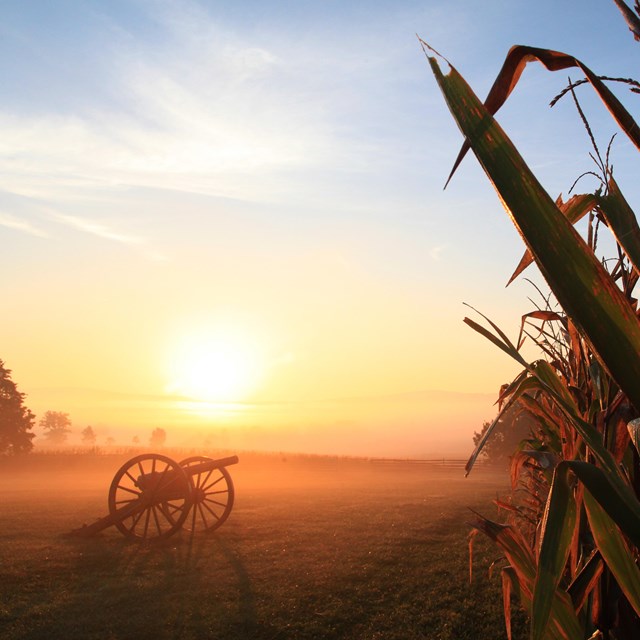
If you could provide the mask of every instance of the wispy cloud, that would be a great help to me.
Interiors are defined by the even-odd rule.
[[[3,152],[0,167],[5,177],[0,180],[1,187],[26,196],[50,197],[64,193],[64,187],[83,190],[131,185],[253,199],[252,191],[268,192],[269,182],[266,174],[287,167],[302,167],[326,162],[332,138],[321,116],[322,107],[313,103],[312,96],[295,95],[295,83],[287,80],[288,68],[271,50],[241,42],[208,23],[184,17],[164,24],[174,44],[160,54],[140,47],[133,51],[127,41],[114,43],[112,77],[118,80],[112,91],[122,97],[117,109],[101,107],[69,114],[58,113],[31,115],[0,113],[0,136]]]
[[[38,237],[47,237],[48,234],[28,221],[6,214],[0,212],[0,226],[2,226],[13,230],[23,232]]]
[[[129,245],[141,245],[145,243],[142,239],[124,235],[113,230],[106,225],[102,223],[85,218],[53,212],[49,215],[56,221],[81,231],[95,235],[102,238]]]
[[[146,258],[156,262],[164,262],[169,259],[161,252],[149,247],[147,240],[137,237],[124,234],[101,222],[84,217],[65,214],[53,211],[49,211],[49,216],[54,221],[82,232],[96,236],[103,239],[134,247],[138,247]]]
[[[0,186],[22,195],[50,199],[77,198],[98,188],[116,189],[130,186],[174,190],[248,200],[290,201],[312,179],[304,171],[366,171],[389,154],[377,153],[371,138],[359,140],[350,135],[348,120],[358,109],[354,84],[367,81],[360,73],[349,74],[349,70],[361,70],[375,54],[343,45],[344,51],[330,50],[320,57],[314,47],[297,38],[261,38],[224,27],[196,2],[151,2],[146,4],[163,34],[163,47],[129,35],[123,25],[115,25],[104,60],[109,60],[107,68],[97,67],[114,98],[112,102],[79,101],[79,109],[47,113],[42,107],[37,114],[0,112],[0,151]]]

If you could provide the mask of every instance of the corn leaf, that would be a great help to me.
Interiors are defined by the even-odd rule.
[[[614,378],[636,407],[640,409],[640,337],[640,325],[630,304],[586,244],[539,183],[509,139],[468,85],[453,67],[447,75],[442,74],[436,58],[429,56],[431,67],[454,118],[497,191],[504,206],[531,252],[560,305],[582,330]],[[569,57],[553,53],[549,60],[564,64]],[[640,147],[640,132],[635,127],[634,132]]]
[[[557,417],[552,415],[550,411],[545,407],[536,399],[528,395],[523,395],[520,400],[521,405],[531,416],[535,418],[537,422],[542,429],[549,440],[549,444],[552,451],[559,451],[561,448],[561,443]]]
[[[587,490],[583,498],[593,537],[602,556],[631,605],[639,616],[640,614],[640,570],[633,559],[633,555],[615,523],[599,501]]]
[[[591,554],[572,581],[567,590],[574,604],[575,611],[579,611],[582,608],[589,594],[597,583],[604,566],[600,552],[596,549]]]
[[[621,585],[625,594],[640,585],[640,573],[629,549],[619,532],[620,528],[636,546],[640,546],[640,511],[637,499],[630,490],[626,496],[621,496],[609,477],[602,469],[583,461],[561,461],[556,468],[542,523],[541,543],[537,573],[533,596],[532,615],[532,639],[537,640],[542,638],[550,616],[553,590],[557,588],[565,567],[576,522],[576,506],[571,491],[568,471],[572,471],[586,485],[585,503],[588,507],[589,521],[600,552],[618,580],[624,580],[625,586]],[[635,592],[636,600],[640,605],[640,589]],[[601,542],[609,547],[605,550],[601,546]]]
[[[616,240],[620,245],[637,271],[640,271],[640,229],[635,214],[622,194],[614,179],[610,178],[608,182],[608,193],[604,195],[584,194],[573,196],[566,204],[559,198],[556,203],[567,219],[574,225],[597,206]],[[509,279],[507,286],[513,282],[534,260],[531,250],[527,249],[524,254],[514,272]]]
[[[549,363],[544,360],[539,360],[529,365],[510,342],[506,344],[483,327],[470,320],[464,321],[521,363],[525,363],[525,369],[510,386],[510,406],[519,397],[524,397],[524,392],[534,389],[541,389],[547,392],[571,422],[603,468],[607,470],[612,488],[620,500],[631,505],[640,518],[640,506],[631,500],[633,493],[627,484],[614,457],[603,444],[601,435],[593,425],[582,419],[574,400],[567,388],[558,377]],[[487,431],[466,465],[467,476],[502,414],[502,411]],[[496,328],[495,324],[487,319],[491,326]],[[504,336],[502,331],[499,336]],[[527,377],[528,372],[532,377]]]
[[[597,202],[595,196],[591,194],[582,194],[573,196],[566,204],[560,197],[556,202],[558,207],[572,224],[576,224],[579,221],[596,206]],[[534,260],[533,256],[530,250],[526,249],[524,254],[514,272],[509,279],[506,286],[510,285]]]
[[[611,177],[607,195],[598,197],[599,207],[617,241],[621,245],[629,259],[637,271],[640,271],[640,229],[635,214],[620,191],[616,182]]]
[[[633,12],[623,0],[614,0],[615,4],[617,5],[621,12],[630,30],[633,34],[635,39],[640,41],[640,19]]]
[[[481,326],[468,318],[464,318],[464,322],[486,337],[513,358],[525,367],[527,366],[527,362],[520,354],[517,347],[511,341],[505,333],[488,317],[469,305],[466,305],[479,315],[490,325],[497,335],[497,338],[491,334]]]
[[[531,622],[531,640],[541,640],[544,636],[551,612],[554,594],[557,589],[567,561],[577,519],[576,504],[572,494],[568,476],[569,468],[561,463],[556,467],[541,526],[541,542],[536,579],[534,589]]]
[[[536,576],[535,560],[527,543],[518,531],[509,526],[496,523],[481,517],[472,525],[495,541],[505,554],[510,566],[515,573],[519,587],[521,600],[525,607],[531,610],[534,583]],[[545,631],[545,638],[556,638],[566,640],[579,640],[583,637],[581,627],[568,594],[560,589],[555,589],[552,593],[550,624]]]
[[[621,494],[613,478],[599,467],[584,461],[562,461],[559,466],[566,466],[570,468],[585,486],[587,490],[593,498],[623,532],[627,535],[634,545],[640,547],[640,504],[633,491],[630,487],[628,492]]]
[[[608,88],[601,79],[579,60],[568,54],[552,50],[520,45],[514,45],[509,51],[501,69],[484,103],[485,110],[489,115],[493,115],[500,109],[516,86],[528,62],[538,61],[550,71],[555,71],[571,68],[577,68],[581,70],[594,88],[609,111],[621,128],[638,149],[640,149],[640,129],[634,119],[618,99]],[[464,142],[447,181],[448,184],[468,150],[473,147],[473,141],[468,138]],[[422,46],[434,51],[428,44],[421,40]]]
[[[505,567],[502,571],[502,584],[503,606],[506,632],[508,640],[512,640],[511,619],[511,597],[512,591],[517,591],[518,583],[516,574],[512,567]]]
[[[536,365],[536,375],[546,382],[549,390],[558,404],[563,410],[587,445],[602,468],[582,461],[566,461],[562,463],[570,466],[572,470],[607,510],[610,515],[636,545],[640,546],[640,505],[633,490],[626,482],[613,455],[603,446],[601,436],[593,426],[580,418],[572,401],[567,402],[568,393],[549,365],[544,361],[538,361]]]
[[[514,345],[510,344],[506,344],[478,323],[469,318],[465,317],[463,321],[466,324],[489,340],[499,348],[522,364],[524,366],[526,366],[526,362],[519,353]]]
[[[631,439],[631,440],[635,447],[637,452],[640,454],[640,417],[630,421],[627,426]]]
[[[515,400],[515,398],[509,401],[503,406],[480,439],[465,466],[465,477],[469,475],[478,457],[482,451],[505,412],[510,408]]]
[[[468,476],[474,465],[479,455],[482,451],[502,417],[514,404],[530,390],[539,386],[536,380],[528,376],[526,369],[510,384],[508,389],[501,396],[501,401],[507,398],[506,402],[503,402],[501,407],[497,415],[488,427],[476,446],[465,466],[465,476]]]

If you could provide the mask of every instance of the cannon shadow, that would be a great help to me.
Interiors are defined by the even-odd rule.
[[[77,630],[77,637],[112,637],[116,638],[139,637],[203,638],[222,633],[224,637],[261,637],[261,626],[257,620],[255,600],[250,577],[231,537],[218,530],[212,534],[192,534],[185,532],[167,540],[143,544],[107,535],[89,539],[72,539],[67,543],[81,548],[74,574],[77,578],[74,584],[66,585],[68,594],[55,616],[66,638],[72,628]],[[47,632],[54,637],[56,630],[49,627]],[[95,608],[96,599],[102,604],[99,610]]]

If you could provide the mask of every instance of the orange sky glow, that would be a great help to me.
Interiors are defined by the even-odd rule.
[[[294,3],[215,3],[208,0],[114,0],[108,3],[10,3],[4,12],[0,50],[0,224],[3,313],[0,356],[38,419],[48,410],[69,413],[73,426],[69,444],[79,445],[81,430],[91,424],[102,446],[111,438],[117,445],[146,444],[154,427],[167,430],[167,445],[391,457],[464,457],[471,453],[473,433],[494,416],[498,389],[518,373],[518,366],[462,322],[472,304],[516,339],[521,315],[531,310],[536,291],[522,278],[504,289],[524,246],[470,153],[445,192],[442,187],[462,142],[415,37],[417,31],[451,59],[483,97],[513,42],[567,50],[590,64],[596,73],[634,76],[637,54],[614,5],[584,8],[579,29],[572,28],[575,13],[554,3],[450,2]],[[550,110],[547,102],[566,85],[566,79],[531,66],[499,115],[501,122],[554,199],[590,168],[590,143],[569,99]],[[637,157],[617,138],[611,152],[619,183],[629,198],[637,194]],[[593,129],[607,141],[615,125],[584,89],[584,103]],[[524,275],[542,283],[532,268]]]

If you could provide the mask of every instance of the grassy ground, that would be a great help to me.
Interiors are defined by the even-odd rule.
[[[461,470],[397,464],[383,465],[362,461],[250,455],[241,455],[240,464],[230,468],[237,489],[236,506],[227,523],[212,535],[189,536],[186,532],[157,545],[132,544],[112,529],[91,540],[63,537],[65,532],[105,514],[109,481],[124,459],[113,456],[33,457],[25,466],[3,465],[0,475],[0,635],[4,640],[49,638],[82,639],[174,638],[267,639],[453,639],[504,638],[499,578],[487,579],[487,568],[498,552],[482,540],[477,541],[473,582],[469,584],[467,538],[470,507],[493,516],[492,497],[506,486],[506,479],[481,470],[464,480]],[[514,638],[525,638],[522,616],[515,620]]]

